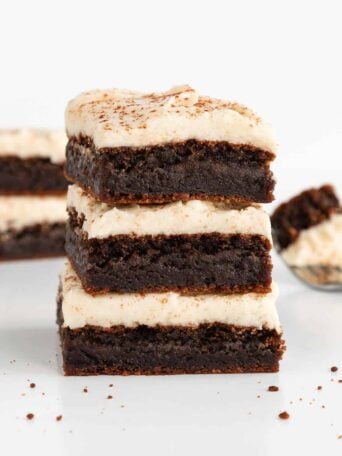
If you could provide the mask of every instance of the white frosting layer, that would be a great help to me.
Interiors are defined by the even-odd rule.
[[[85,215],[82,229],[87,232],[89,238],[103,238],[120,234],[153,235],[162,234],[167,235],[207,233],[216,232],[226,234],[262,234],[271,240],[271,229],[269,217],[261,207],[251,206],[241,209],[232,209],[224,203],[216,203],[196,200],[159,205],[131,205],[127,206],[113,205],[98,202],[75,185],[69,186],[67,205],[76,209],[77,213]]]
[[[149,326],[162,325],[196,326],[202,323],[212,323],[217,322],[234,325],[261,328],[265,327],[280,331],[279,321],[275,305],[277,294],[277,287],[273,284],[273,291],[266,294],[249,293],[245,294],[219,295],[197,295],[187,296],[176,293],[159,293],[141,294],[133,293],[123,294],[111,293],[94,296],[85,292],[76,274],[68,262],[61,277],[63,300],[62,310],[64,319],[64,325],[72,329],[92,325],[103,327],[109,327],[117,325],[132,327],[143,324]]]
[[[342,214],[335,214],[328,220],[300,232],[298,239],[288,247],[281,252],[283,259],[290,265],[299,267],[304,266],[317,265],[342,266]]]
[[[54,131],[34,129],[18,129],[14,130],[0,130],[0,156],[14,156],[25,159],[33,157],[48,158],[54,163],[63,163],[65,160],[66,134],[62,131]]]
[[[190,139],[218,141],[226,141],[236,144],[248,144],[275,153],[276,145],[272,130],[269,124],[265,123],[246,107],[222,100],[201,96],[189,86],[181,86],[162,93],[153,93],[147,94],[118,89],[106,90],[96,90],[83,93],[68,103],[65,116],[67,133],[69,137],[82,134],[91,137],[98,148],[127,146],[132,147],[140,147],[165,143],[184,141]]]
[[[67,217],[66,210],[66,196],[33,196],[0,196],[0,233],[10,229],[19,230],[25,227],[41,223],[52,223],[65,222]]]

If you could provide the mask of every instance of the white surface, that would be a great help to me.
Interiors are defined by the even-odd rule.
[[[282,456],[298,453],[299,448],[305,448],[306,454],[320,454],[339,455],[342,451],[342,441],[336,438],[342,431],[342,385],[337,380],[342,377],[342,333],[341,329],[342,309],[342,295],[325,293],[309,290],[299,283],[277,260],[275,274],[280,286],[279,308],[288,348],[279,374],[154,377],[107,377],[67,378],[61,374],[59,346],[55,323],[55,298],[58,272],[62,269],[62,260],[41,261],[0,264],[0,423],[2,448],[8,448],[9,454],[44,455],[89,455],[102,453],[156,455],[193,454],[198,455],[234,453],[239,455]],[[278,413],[286,409],[292,415],[288,421],[278,420]],[[265,391],[269,385],[279,385],[280,391],[276,393]],[[24,418],[29,411],[36,415],[31,423]],[[334,365],[340,366],[340,371],[333,375],[329,368]],[[62,422],[56,422],[55,417],[60,414],[64,416]],[[35,389],[28,388],[31,381],[37,385]],[[112,400],[105,399],[109,393],[114,396]],[[324,386],[320,392],[316,390],[318,385]],[[86,385],[89,393],[81,392]]]
[[[102,238],[122,234],[132,234],[140,236],[147,235],[159,235],[192,234],[218,232],[225,234],[239,233],[244,234],[259,234],[271,239],[271,228],[268,214],[259,206],[248,207],[244,209],[232,210],[224,203],[215,203],[208,201],[192,200],[184,202],[180,201],[163,205],[132,205],[126,206],[101,203],[85,193],[81,188],[72,184],[68,189],[67,204],[70,208],[74,208],[79,215],[84,215],[85,219],[82,224],[82,229],[87,233],[89,238]]]

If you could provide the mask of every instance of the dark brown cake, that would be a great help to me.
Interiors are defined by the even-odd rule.
[[[68,185],[67,181],[64,176],[63,165],[53,163],[47,158],[30,158],[22,159],[18,157],[10,156],[2,156],[0,159],[0,194],[16,194],[41,193],[48,194],[65,193]]]
[[[66,242],[66,251],[87,292],[158,292],[179,290],[198,293],[213,292],[238,293],[250,291],[265,292],[270,290],[272,266],[270,255],[271,242],[262,235],[226,235],[217,233],[193,235],[147,236],[118,235],[103,239],[88,239],[87,234],[83,231],[74,211],[70,211]]]
[[[56,223],[54,224],[44,224],[29,226],[19,231],[10,230],[4,233],[0,233],[0,260],[29,259],[46,257],[61,256],[65,254],[64,250],[65,238],[65,223]]]
[[[281,204],[274,212],[271,219],[274,241],[279,250],[285,249],[298,238],[300,232],[318,224],[330,218],[331,214],[335,213],[340,210],[340,206],[338,198],[332,185],[325,185],[319,188],[312,188],[303,192],[286,202]]]
[[[73,137],[68,141],[67,152],[66,173],[69,180],[76,183],[100,201],[112,203],[161,203],[179,200],[199,199],[212,201],[227,200],[238,202],[269,202],[273,200],[274,179],[269,164],[274,157],[272,153],[244,145],[235,145],[225,142],[215,142],[192,140],[181,143],[173,143],[139,148],[118,148],[97,150],[89,137]]]

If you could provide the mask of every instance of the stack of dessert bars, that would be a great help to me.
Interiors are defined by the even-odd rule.
[[[23,259],[64,255],[65,227],[67,216],[65,208],[67,184],[63,171],[65,156],[66,137],[64,131],[53,131],[33,129],[19,129],[15,130],[0,130],[0,260],[6,260]]]
[[[86,92],[71,101],[66,109],[66,127],[68,136],[66,172],[73,185],[69,188],[66,248],[69,260],[62,274],[58,298],[58,313],[65,374],[71,375],[118,374],[151,374],[276,372],[285,347],[275,305],[277,289],[271,278],[272,267],[270,253],[272,243],[269,217],[259,204],[273,200],[274,181],[269,166],[275,155],[275,144],[270,127],[248,109],[237,104],[201,96],[187,85],[162,93],[146,94],[115,89]]]

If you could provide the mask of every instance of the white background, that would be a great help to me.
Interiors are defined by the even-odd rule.
[[[204,94],[236,100],[250,106],[274,125],[279,144],[279,155],[274,168],[278,181],[277,194],[280,200],[309,185],[331,181],[341,188],[342,162],[342,72],[341,57],[342,39],[341,2],[337,1],[143,1],[12,1],[0,2],[0,127],[40,126],[63,127],[63,110],[68,100],[83,90],[94,88],[121,87],[142,90],[165,90],[176,84],[188,83]],[[6,378],[6,407],[0,406],[3,418],[0,436],[7,434],[8,442],[26,445],[26,454],[40,454],[38,442],[51,442],[51,454],[84,454],[87,448],[95,451],[97,439],[103,439],[111,453],[122,451],[122,445],[143,455],[147,446],[166,454],[182,453],[181,448],[208,453],[212,448],[223,454],[231,451],[235,454],[282,454],[296,449],[296,442],[315,454],[329,447],[331,455],[342,453],[342,441],[335,436],[342,433],[341,389],[324,393],[332,409],[325,415],[309,406],[310,396],[306,394],[306,403],[289,422],[277,422],[276,413],[300,396],[304,387],[314,389],[317,382],[330,381],[329,364],[340,361],[342,369],[339,296],[308,292],[276,264],[275,274],[282,286],[280,310],[290,348],[280,375],[259,384],[248,376],[154,380],[119,379],[124,401],[131,403],[126,415],[101,416],[100,392],[80,403],[79,390],[89,380],[63,379],[55,364],[46,364],[52,350],[56,353],[57,343],[53,321],[53,296],[59,264],[47,266],[2,266],[0,273],[0,323],[8,329],[0,333],[5,354],[1,373],[13,373],[13,378]],[[35,375],[53,390],[48,407],[32,400],[29,404],[32,409],[41,409],[42,417],[29,424],[23,420],[28,404],[20,402],[19,391],[29,375]],[[249,402],[270,382],[280,382],[285,393],[262,402]],[[64,403],[60,408],[69,414],[59,428],[49,421],[58,408],[58,400]],[[94,389],[101,392],[108,380],[93,380]],[[13,356],[23,361],[18,368],[8,362]],[[27,303],[20,291],[21,286],[31,296]],[[38,351],[24,350],[34,344]],[[304,331],[305,337],[297,336],[295,331]],[[126,438],[120,431],[127,428]],[[40,281],[45,284],[40,294]]]

